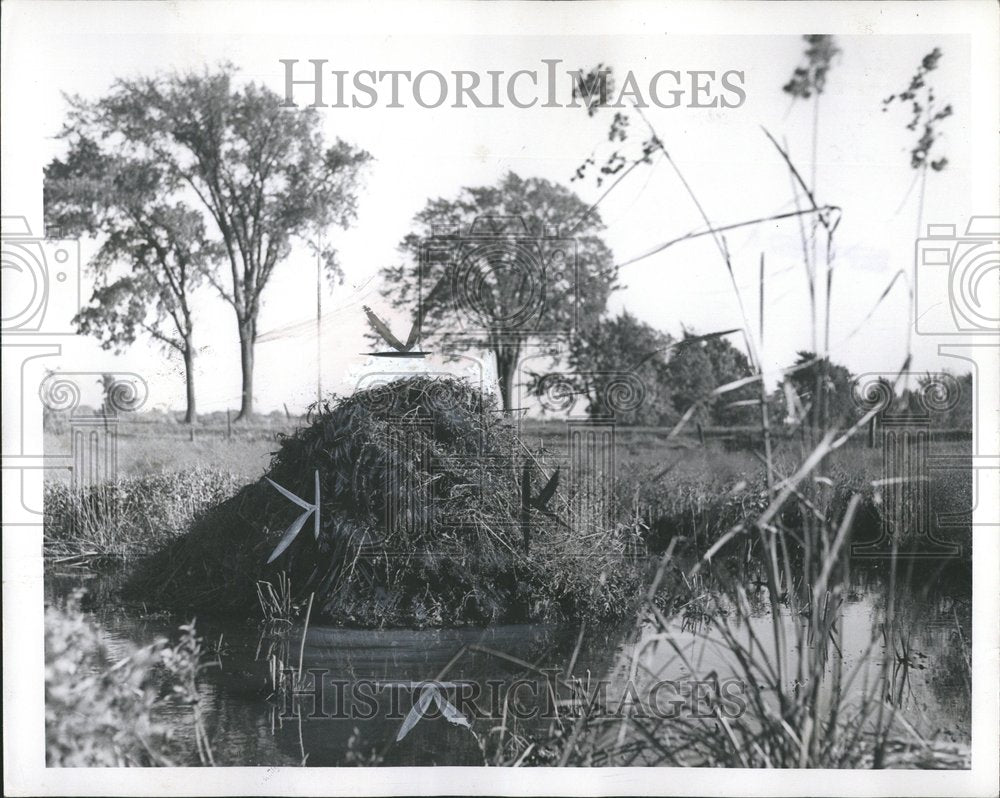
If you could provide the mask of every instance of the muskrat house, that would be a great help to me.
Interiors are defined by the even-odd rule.
[[[621,614],[624,596],[638,590],[636,569],[624,567],[620,546],[610,545],[606,553],[591,543],[582,557],[580,529],[593,520],[568,517],[565,490],[558,491],[549,504],[553,511],[522,510],[522,482],[531,474],[537,482],[548,477],[499,408],[494,397],[457,378],[417,376],[380,385],[313,407],[307,425],[281,437],[265,476],[305,501],[314,502],[317,478],[320,493],[318,535],[311,516],[285,550],[268,562],[286,531],[303,511],[262,477],[195,519],[190,530],[141,563],[126,583],[126,595],[175,610],[250,616],[257,612],[257,583],[287,573],[297,604],[313,599],[313,617],[328,623],[357,626],[474,624]],[[523,546],[524,520],[530,531],[530,548]]]

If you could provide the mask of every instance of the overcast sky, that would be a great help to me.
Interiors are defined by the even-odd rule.
[[[205,4],[216,11],[173,5],[40,4],[30,18],[4,19],[4,214],[26,214],[35,229],[40,225],[40,169],[63,145],[54,138],[67,112],[62,92],[98,98],[114,79],[233,61],[243,78],[284,90],[283,59],[327,59],[329,70],[543,70],[542,59],[561,59],[569,70],[604,63],[645,77],[661,70],[743,71],[746,100],[739,108],[650,108],[646,113],[713,222],[723,225],[793,209],[789,175],[760,126],[786,142],[803,173],[809,173],[813,107],[780,90],[802,58],[803,42],[797,35],[740,35],[739,19],[730,18],[727,35],[683,35],[661,22],[647,26],[645,35],[463,35],[428,32],[377,34],[345,23],[332,5],[246,5],[246,18],[233,20],[242,7]],[[841,56],[835,61],[820,105],[817,199],[844,209],[836,241],[831,320],[832,357],[857,372],[897,369],[905,356],[908,302],[905,284],[900,282],[860,332],[850,337],[897,270],[912,272],[918,193],[908,154],[918,134],[903,129],[909,115],[898,104],[883,114],[881,100],[905,87],[922,57],[937,45],[944,55],[930,79],[940,100],[951,103],[956,113],[942,124],[938,155],[947,155],[948,169],[929,176],[923,221],[966,224],[975,176],[970,151],[970,39],[944,32],[932,35],[837,35]],[[325,132],[367,149],[375,157],[364,182],[356,225],[333,235],[346,276],[343,286],[323,286],[322,370],[324,389],[347,393],[367,366],[363,303],[379,307],[377,270],[397,259],[395,247],[429,197],[452,197],[464,186],[493,184],[508,171],[567,183],[590,203],[602,193],[591,179],[568,183],[583,158],[607,155],[608,110],[589,116],[574,108],[387,108],[383,99],[375,109],[322,109]],[[641,319],[676,336],[684,324],[703,332],[741,325],[738,303],[715,245],[707,238],[679,245],[624,269],[610,311],[626,308]],[[798,223],[792,220],[733,233],[727,238],[753,330],[757,331],[760,253],[766,256],[765,368],[778,370],[813,342]],[[702,226],[699,215],[668,164],[661,162],[634,171],[601,205],[608,242],[619,262]],[[197,383],[199,411],[238,407],[240,387],[237,336],[232,310],[208,290],[199,296]],[[316,331],[308,326],[258,345],[255,393],[258,409],[302,408],[316,396]],[[151,385],[151,405],[179,409],[184,403],[179,359],[168,360],[151,342],[140,342],[122,357],[102,350],[90,339],[67,340],[60,369],[139,371]],[[315,312],[315,270],[308,251],[299,247],[279,269],[267,290],[259,327],[261,334],[311,320]],[[937,339],[914,338],[915,369],[962,368],[962,363],[937,356]]]

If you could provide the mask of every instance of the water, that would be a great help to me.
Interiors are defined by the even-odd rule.
[[[970,695],[966,657],[969,653],[968,603],[947,594],[919,595],[907,589],[897,594],[897,630],[892,640],[886,640],[880,629],[885,615],[885,587],[876,581],[856,584],[843,604],[838,621],[840,636],[836,646],[838,656],[830,658],[819,692],[830,698],[838,682],[834,675],[835,666],[840,668],[839,688],[847,701],[857,706],[864,696],[883,696],[923,738],[968,744],[970,723]],[[675,616],[669,626],[677,646],[658,641],[654,625],[645,625],[619,656],[619,676],[666,673],[670,679],[683,680],[714,672],[720,679],[744,672],[715,624],[695,624]],[[782,607],[781,630],[787,642],[782,660],[786,682],[795,690],[808,688],[808,677],[800,681],[796,668],[800,645],[814,650],[819,641],[811,639],[807,617]],[[727,620],[735,639],[746,647],[759,646],[770,663],[777,665],[775,634],[769,605],[764,597],[748,621]],[[881,693],[882,669],[889,668],[887,689]]]
[[[205,672],[207,723],[217,764],[252,766],[328,766],[370,762],[373,757],[387,765],[483,765],[482,740],[492,753],[502,722],[502,698],[524,669],[509,658],[544,667],[565,667],[575,649],[577,630],[538,625],[509,625],[481,629],[364,631],[312,625],[301,653],[307,689],[317,683],[310,671],[318,673],[322,705],[315,704],[314,693],[295,702],[274,697],[268,655],[273,653],[298,670],[301,631],[267,636],[250,624],[198,619],[197,627],[217,664]],[[970,701],[964,658],[968,644],[968,602],[957,589],[929,592],[902,591],[896,596],[901,628],[910,634],[904,660],[890,659],[892,699],[902,716],[923,736],[962,743],[969,741]],[[723,681],[736,673],[733,656],[718,635],[678,616],[670,629],[683,657],[671,646],[656,640],[652,624],[586,632],[572,672],[593,687],[604,678],[609,712],[627,705],[630,679],[644,701],[656,680],[675,682],[658,697],[659,708],[677,698],[676,685],[713,671]],[[123,607],[109,595],[114,579],[90,574],[50,574],[45,582],[48,601],[59,603],[76,587],[85,586],[92,597],[87,610],[103,627],[111,654],[120,655],[131,645],[146,645],[159,636],[176,639],[178,624],[186,620]],[[884,615],[885,591],[879,579],[855,581],[841,614],[843,672],[857,675],[841,683],[849,702],[871,689],[878,676],[885,644],[877,630]],[[554,722],[538,715],[569,696],[557,686],[551,693],[543,676],[530,673],[516,690],[505,726],[529,737]],[[410,684],[436,678],[449,666],[445,680],[456,684],[439,691],[472,724],[472,730],[444,719],[431,699],[429,709],[400,742],[395,738],[425,686]],[[751,631],[773,661],[773,627],[765,599],[747,623],[732,626],[738,639],[748,641]],[[161,713],[181,739],[191,735],[188,709],[167,707]],[[781,626],[789,641],[807,624],[804,617],[783,609]],[[788,666],[796,650],[790,645]]]

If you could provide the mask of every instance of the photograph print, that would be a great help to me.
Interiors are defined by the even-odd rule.
[[[998,787],[998,373],[1000,366],[1000,197],[998,193],[998,8],[992,3],[452,3],[12,2],[3,5],[3,382],[5,791],[15,794],[510,794],[997,795]]]

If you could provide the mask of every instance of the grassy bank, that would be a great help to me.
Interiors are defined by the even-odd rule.
[[[647,528],[645,540],[652,552],[663,552],[671,541],[677,539],[677,552],[690,551],[702,554],[737,527],[750,527],[771,501],[765,468],[760,459],[747,452],[729,452],[701,448],[677,454],[665,465],[628,461],[619,471],[617,504],[633,506]],[[859,545],[876,542],[886,528],[901,555],[926,544],[916,536],[911,516],[904,516],[889,500],[892,483],[883,463],[883,452],[853,442],[827,457],[823,474],[807,479],[817,504],[805,511],[798,501],[788,501],[779,510],[780,521],[795,533],[788,542],[797,551],[806,515],[827,512],[835,522],[842,519],[853,497],[858,498],[846,542]],[[971,560],[972,468],[931,469],[922,487],[928,502],[924,524],[938,539],[959,545],[961,556],[929,558],[925,565],[967,568]],[[795,473],[804,453],[790,449],[776,454],[772,466],[774,477],[783,479]],[[931,454],[958,459],[971,456],[968,442],[934,442]],[[721,557],[748,546],[754,553],[762,551],[754,537],[741,534],[729,537],[730,544],[718,551]],[[888,554],[892,545],[886,545],[881,553]]]
[[[133,562],[156,551],[186,532],[198,517],[234,494],[241,484],[240,478],[231,473],[203,467],[129,477],[80,490],[63,481],[52,480],[46,481],[44,493],[45,510],[44,541],[46,560],[50,563],[113,560]]]

